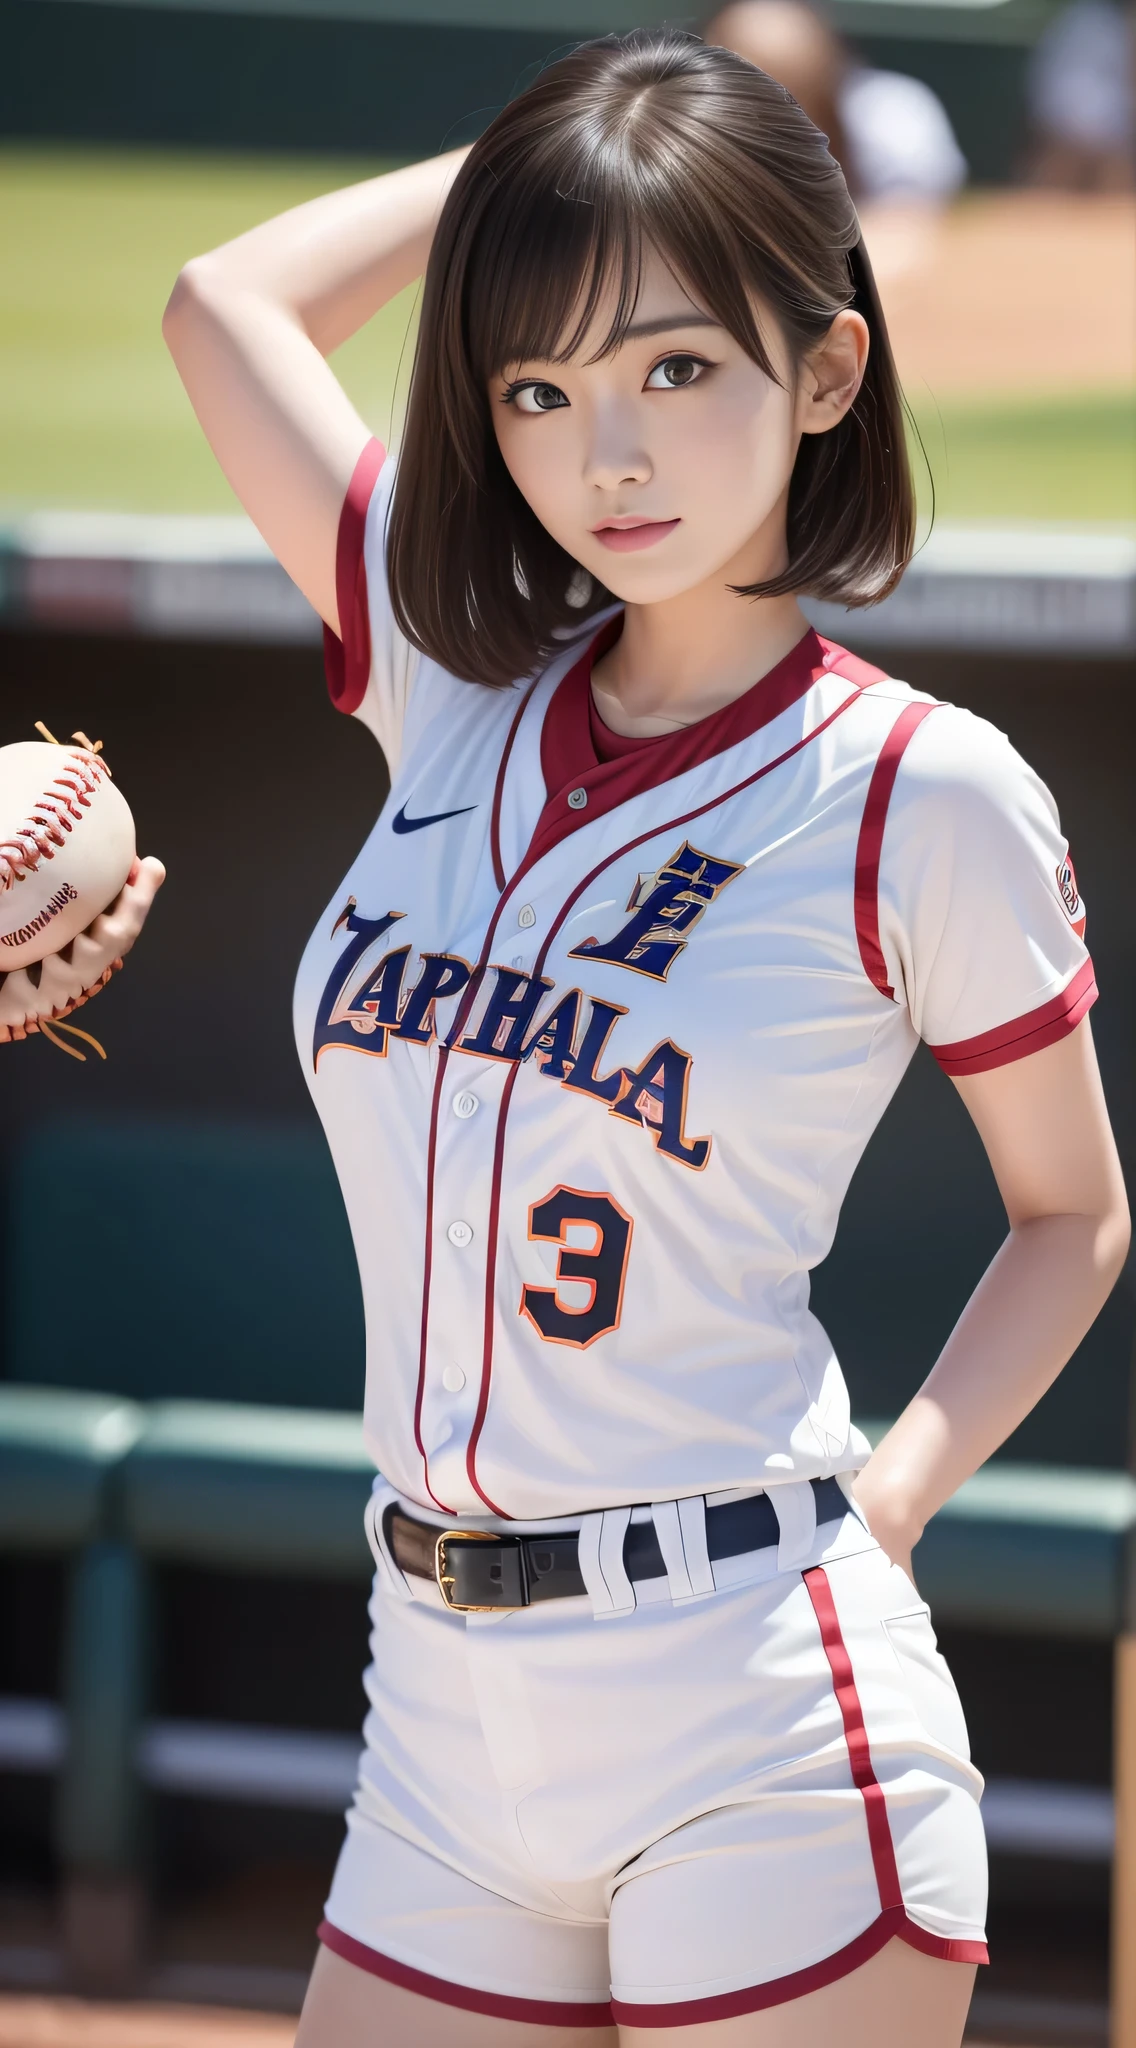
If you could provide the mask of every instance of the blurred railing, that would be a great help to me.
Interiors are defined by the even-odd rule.
[[[185,639],[287,643],[317,642],[321,628],[310,607],[244,517],[38,513],[0,532],[0,621],[9,624]],[[1115,657],[1136,650],[1136,537],[1114,530],[939,525],[921,547],[896,592],[879,606],[858,613],[822,603],[805,606],[818,629],[843,642],[922,649]]]

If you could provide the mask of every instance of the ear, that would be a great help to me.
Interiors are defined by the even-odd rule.
[[[849,308],[837,315],[823,339],[803,361],[798,375],[796,397],[796,426],[800,433],[822,433],[834,427],[853,404],[863,378],[869,350],[869,331],[863,317]]]

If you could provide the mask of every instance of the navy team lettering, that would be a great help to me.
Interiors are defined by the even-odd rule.
[[[668,1039],[657,1044],[637,1066],[608,1065],[608,1039],[628,1008],[589,996],[577,987],[557,995],[551,979],[492,964],[484,970],[489,996],[477,1025],[444,1040],[448,1050],[515,1063],[531,1062],[543,1077],[596,1100],[610,1112],[648,1132],[662,1155],[697,1171],[704,1166],[711,1150],[711,1137],[687,1138],[684,1125],[692,1057]],[[385,1058],[391,1037],[427,1046],[439,1036],[436,1005],[465,991],[475,972],[471,964],[454,954],[426,953],[414,985],[404,988],[410,946],[391,949],[359,977],[362,958],[405,914],[390,911],[376,920],[361,917],[352,898],[335,924],[350,937],[327,982],[318,1007],[313,1040],[313,1066],[331,1046]],[[686,940],[654,937],[660,906],[649,899],[641,907],[651,914],[624,947],[638,970],[661,980]],[[709,883],[707,897],[695,900],[694,917],[738,869],[732,869],[723,880]],[[623,935],[601,954],[611,958]],[[667,882],[669,903],[680,893]],[[670,959],[653,949],[665,947],[673,948]],[[676,914],[685,918],[687,906],[678,903]],[[572,957],[589,957],[583,946]]]
[[[685,949],[688,934],[723,888],[745,870],[742,865],[710,857],[686,842],[656,873],[641,874],[627,906],[633,914],[629,923],[607,944],[590,937],[571,950],[570,958],[594,959],[623,966],[648,977],[665,982],[672,964]]]

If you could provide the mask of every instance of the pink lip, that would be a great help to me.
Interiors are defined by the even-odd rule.
[[[664,521],[642,521],[626,524],[609,523],[593,529],[596,538],[610,550],[618,552],[629,552],[641,550],[651,546],[672,532],[680,522],[678,518]]]

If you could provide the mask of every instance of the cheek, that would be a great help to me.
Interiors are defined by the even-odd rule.
[[[562,526],[567,499],[566,482],[570,466],[569,438],[560,421],[531,421],[523,416],[506,415],[503,420],[495,423],[496,436],[502,457],[513,481],[538,519],[557,538],[557,513]]]
[[[692,421],[686,435],[685,459],[702,502],[718,508],[718,518],[730,521],[760,516],[774,504],[789,481],[795,455],[796,440],[790,395],[764,380],[756,392],[748,380],[742,385],[722,388],[701,420]]]

